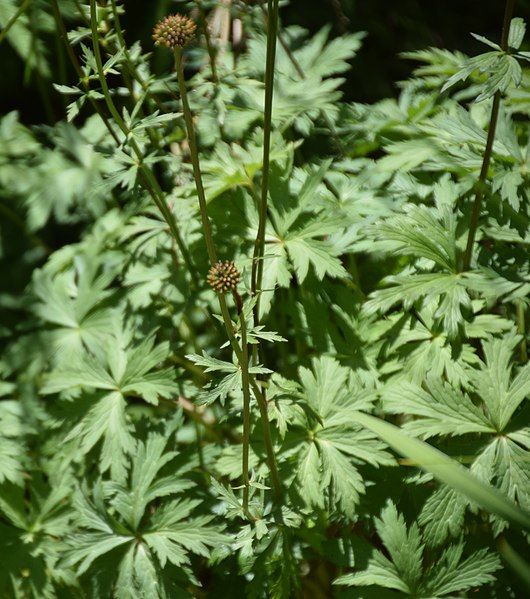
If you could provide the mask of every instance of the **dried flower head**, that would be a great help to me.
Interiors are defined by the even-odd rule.
[[[230,261],[219,261],[210,268],[207,278],[207,281],[214,290],[219,293],[225,293],[229,291],[235,291],[240,280],[240,274],[234,263]]]
[[[153,39],[156,45],[160,46],[164,46],[170,49],[185,47],[194,37],[196,29],[196,25],[193,20],[185,16],[178,14],[167,16],[156,25],[153,31]]]

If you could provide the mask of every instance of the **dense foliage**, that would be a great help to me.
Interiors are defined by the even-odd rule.
[[[434,48],[406,53],[412,76],[399,84],[399,96],[368,104],[343,102],[341,86],[365,35],[351,32],[332,39],[326,26],[313,36],[299,26],[282,27],[277,2],[179,1],[169,7],[196,20],[172,17],[157,28],[157,48],[127,39],[121,23],[125,9],[118,0],[0,0],[1,41],[22,56],[28,75],[40,83],[43,101],[57,91],[64,100],[64,117],[52,125],[26,126],[14,111],[0,119],[0,256],[5,287],[1,296],[0,425],[0,596],[21,598],[332,597],[524,597],[528,579],[526,530],[530,529],[528,307],[530,284],[530,71],[523,19],[513,16],[514,0],[507,0],[501,43],[476,34],[476,56]],[[49,246],[50,231],[64,240],[57,250]],[[56,68],[54,52],[72,62]]]

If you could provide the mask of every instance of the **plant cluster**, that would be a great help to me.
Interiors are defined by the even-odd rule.
[[[281,27],[279,1],[241,2],[180,1],[153,29],[152,45],[129,44],[122,23],[126,6],[119,0],[0,0],[1,43],[10,43],[28,65],[64,99],[65,118],[50,126],[27,127],[14,111],[0,118],[0,231],[8,288],[1,296],[0,431],[0,596],[22,598],[115,597],[119,599],[197,597],[523,597],[528,584],[527,532],[530,527],[530,460],[528,329],[530,214],[530,53],[524,50],[525,23],[507,0],[499,43],[474,35],[488,50],[474,57],[433,47],[404,55],[416,65],[396,96],[368,105],[341,101],[343,78],[365,35],[351,32],[331,40],[326,26],[312,38],[301,27]],[[52,30],[71,64],[57,78],[43,37]],[[50,248],[49,230],[61,231],[67,241]],[[13,291],[26,272],[30,278],[24,295]]]

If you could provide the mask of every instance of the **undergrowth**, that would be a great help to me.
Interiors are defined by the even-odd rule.
[[[530,135],[530,52],[525,51],[525,25],[509,0],[499,18],[499,41],[476,34],[476,57],[433,47],[406,54],[412,76],[399,84],[397,97],[370,104],[343,103],[341,87],[366,34],[349,32],[332,40],[326,27],[311,38],[301,27],[282,27],[279,2],[174,1],[147,46],[130,39],[122,24],[126,8],[120,0],[0,0],[1,44],[10,44],[42,87],[39,103],[61,94],[65,115],[52,124],[27,127],[13,111],[0,119],[0,226],[6,289],[1,295],[0,437],[0,596],[21,598],[332,597],[524,597],[528,589],[527,532],[530,527],[528,305],[530,286]],[[53,245],[49,231],[59,231],[65,242]],[[15,290],[28,277],[24,294]]]

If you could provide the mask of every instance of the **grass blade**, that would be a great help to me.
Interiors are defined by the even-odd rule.
[[[530,515],[523,511],[513,502],[493,487],[480,481],[463,466],[442,452],[428,444],[405,433],[399,428],[385,421],[367,414],[356,412],[355,419],[358,423],[372,431],[398,453],[407,458],[412,460],[424,470],[432,474],[440,481],[463,494],[486,510],[496,514],[507,520],[530,530]]]

